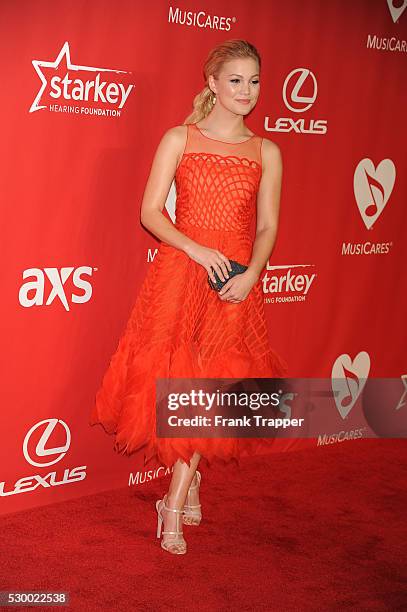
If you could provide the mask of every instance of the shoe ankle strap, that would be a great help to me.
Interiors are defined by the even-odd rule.
[[[163,501],[163,506],[165,510],[171,511],[179,514],[183,513],[183,510],[174,509],[167,506],[166,502],[167,500],[167,495],[165,495],[162,501]]]
[[[177,513],[183,513],[183,510],[174,509],[167,507],[165,503],[164,504],[164,509],[170,511]]]
[[[189,488],[192,489],[194,489],[200,486],[201,476],[200,472],[197,469],[196,471],[196,477],[197,483],[195,484],[191,484]]]

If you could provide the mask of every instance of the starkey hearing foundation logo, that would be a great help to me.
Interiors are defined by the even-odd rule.
[[[266,267],[265,272],[261,279],[265,304],[272,303],[282,303],[305,302],[316,277],[316,273],[312,270],[316,267],[314,264],[271,265],[268,260]]]
[[[69,43],[65,42],[55,60],[56,61],[36,60],[31,61],[41,82],[40,88],[29,110],[30,113],[46,109],[50,112],[58,112],[71,114],[90,115],[98,117],[120,117],[125,104],[135,85],[126,82],[131,72],[127,71],[73,64],[71,60]]]
[[[292,113],[303,113],[311,109],[316,100],[318,91],[317,79],[312,71],[308,68],[295,68],[289,73],[284,82],[282,90],[282,98],[287,109]],[[275,118],[273,126],[273,120],[269,116],[265,117],[264,128],[270,132],[293,132],[299,134],[304,134],[323,135],[327,133],[327,120],[311,117],[307,120],[300,115],[297,119],[293,116]]]
[[[363,223],[367,230],[372,230],[374,226],[383,213],[392,193],[395,184],[396,174],[396,169],[392,159],[384,159],[375,167],[371,159],[365,157],[356,166],[353,179],[354,194],[358,210]],[[392,241],[377,242],[371,241],[358,242],[342,242],[341,255],[384,255],[389,253],[393,245]]]

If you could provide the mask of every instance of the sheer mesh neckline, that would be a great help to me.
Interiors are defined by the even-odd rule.
[[[254,134],[246,140],[237,142],[228,142],[217,139],[211,138],[205,135],[202,131],[197,125],[195,122],[194,124],[193,124],[198,131],[201,135],[209,140],[215,141],[216,142],[220,142],[224,144],[233,145],[243,144],[250,141],[252,139],[257,135],[255,134]]]

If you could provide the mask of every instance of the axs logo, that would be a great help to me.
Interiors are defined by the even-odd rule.
[[[84,303],[89,301],[92,295],[92,284],[83,277],[90,277],[95,269],[88,266],[81,266],[77,268],[72,267],[56,268],[32,268],[24,270],[23,275],[23,279],[32,279],[27,281],[20,287],[19,294],[19,303],[24,307],[43,306],[46,298],[45,305],[47,306],[53,303],[55,299],[59,300],[68,312],[70,309],[70,303]],[[76,293],[75,289],[82,290],[82,293]],[[72,274],[72,282],[68,282]]]

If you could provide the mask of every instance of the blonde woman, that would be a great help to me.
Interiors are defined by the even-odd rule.
[[[201,474],[196,470],[201,459],[209,466],[219,461],[239,460],[242,456],[265,452],[265,440],[232,438],[157,438],[155,418],[155,382],[157,378],[244,378],[285,376],[287,364],[270,346],[264,314],[260,275],[272,251],[277,233],[282,173],[280,148],[273,142],[250,131],[244,121],[259,99],[261,59],[256,48],[246,40],[228,40],[211,50],[204,66],[205,86],[193,101],[193,111],[183,124],[168,129],[162,137],[155,154],[141,205],[141,223],[161,241],[157,254],[146,276],[126,327],[104,377],[91,417],[91,423],[102,423],[107,432],[116,434],[115,449],[128,454],[143,449],[145,464],[153,458],[174,469],[168,491],[157,503],[157,533],[163,549],[174,554],[183,554],[188,550],[182,526],[200,524],[202,515],[199,493]],[[175,225],[162,212],[174,177],[177,192]],[[247,267],[246,271],[230,276],[232,259]],[[217,281],[214,272],[225,283],[221,291],[214,290],[207,280]],[[253,216],[256,220],[255,237],[250,237],[250,226]]]

